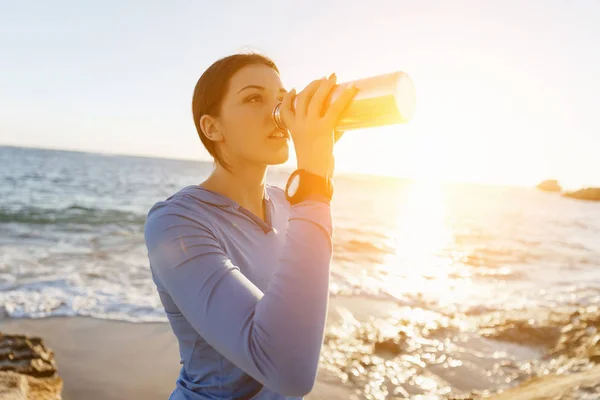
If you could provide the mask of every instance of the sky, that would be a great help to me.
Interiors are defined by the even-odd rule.
[[[270,57],[278,64],[285,87],[301,89],[311,81],[336,71],[339,83],[399,70],[408,73],[415,83],[417,98],[416,114],[408,124],[347,132],[336,146],[336,170],[399,176],[415,179],[530,185],[555,177],[566,187],[600,185],[600,39],[600,1],[429,1],[374,0],[366,1],[126,1],[0,1],[0,144],[202,160],[210,160],[196,133],[191,114],[191,97],[196,82],[204,70],[220,57],[242,51],[257,51]],[[293,151],[288,166],[295,163]]]

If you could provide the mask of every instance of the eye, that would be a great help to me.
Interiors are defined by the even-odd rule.
[[[249,96],[246,100],[247,102],[254,103],[261,102],[262,100],[262,96],[258,94],[257,94]]]

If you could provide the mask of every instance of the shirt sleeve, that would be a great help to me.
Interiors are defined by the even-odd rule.
[[[310,392],[315,381],[323,338],[328,305],[330,266],[332,251],[332,224],[329,204],[318,201],[305,201],[291,207],[285,244],[279,264],[264,293],[245,277],[231,261],[211,229],[188,216],[189,211],[179,206],[167,206],[154,213],[150,212],[145,227],[145,237],[151,267],[181,312],[202,337],[221,354],[262,384],[275,392],[288,396],[303,396]]]

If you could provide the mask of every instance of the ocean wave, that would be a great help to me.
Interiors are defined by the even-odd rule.
[[[3,319],[18,318],[29,318],[34,319],[52,317],[67,317],[84,316],[96,318],[140,323],[145,322],[164,322],[168,321],[158,297],[152,292],[143,291],[129,287],[113,287],[107,286],[92,287],[84,284],[81,278],[74,274],[63,277],[49,277],[41,281],[35,281],[16,283],[8,283],[0,288],[0,323]]]
[[[69,224],[92,225],[120,224],[125,223],[140,225],[145,223],[146,216],[127,211],[108,209],[102,209],[85,207],[80,205],[75,204],[70,206],[58,209],[46,209],[39,207],[34,207],[28,206],[15,210],[0,207],[0,223],[42,224]]]

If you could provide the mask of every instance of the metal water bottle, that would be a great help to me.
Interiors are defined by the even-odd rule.
[[[336,85],[330,97],[330,103],[336,100],[343,91],[349,84],[354,83],[358,91],[350,104],[340,117],[336,126],[336,130],[343,131],[389,125],[406,123],[412,118],[416,104],[416,98],[414,84],[411,78],[404,72],[398,71],[392,73],[369,77]],[[277,103],[272,112],[273,121],[278,128],[286,131],[286,127],[281,117],[280,112],[281,103]]]

